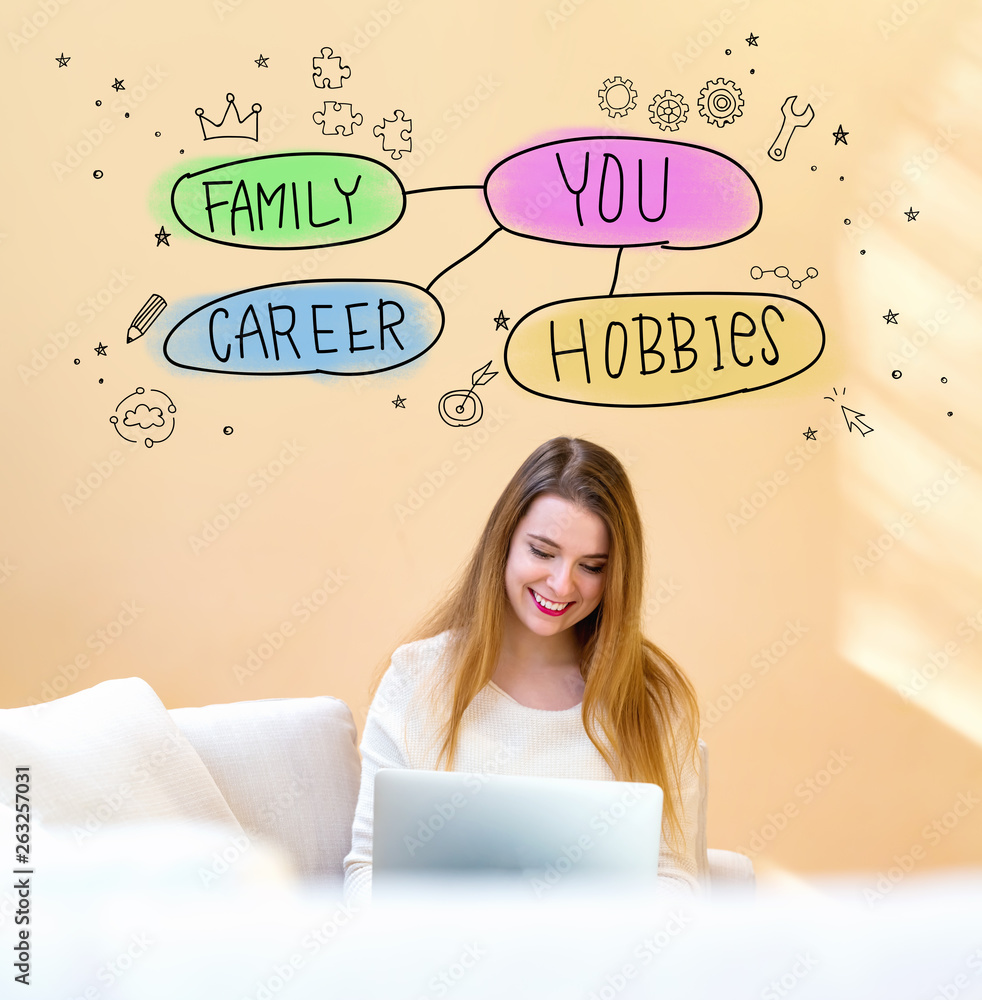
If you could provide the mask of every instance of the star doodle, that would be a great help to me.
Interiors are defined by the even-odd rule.
[[[757,41],[759,36],[752,34],[746,39],[747,45],[753,47],[757,47]]]
[[[392,400],[395,408],[405,408],[404,404],[405,398],[398,394],[395,400]]]
[[[93,348],[98,355],[107,356],[107,345],[103,345],[101,341],[100,341],[97,347]]]
[[[908,221],[915,221],[920,211],[916,210],[911,207],[908,211],[904,213],[906,216]]]
[[[497,330],[503,328],[509,330],[508,324],[509,318],[504,316],[503,310],[500,310],[498,316],[494,320],[496,325],[495,328]]]
[[[809,440],[816,440],[816,431],[809,426],[806,432],[802,432],[804,437]]]
[[[124,81],[115,77],[112,85],[113,89],[117,92],[127,89],[124,86]]]
[[[259,58],[254,61],[259,68],[268,68],[268,58],[260,54]]]
[[[59,57],[56,57],[56,61],[57,61],[60,69],[66,67],[71,57],[66,57],[63,52]]]
[[[892,324],[897,325],[897,318],[900,314],[895,312],[891,309],[888,309],[888,313],[883,316],[887,324]]]
[[[168,237],[173,234],[165,232],[164,227],[161,225],[160,231],[154,234],[157,240],[157,246],[161,245],[161,243],[169,247]]]
[[[850,133],[843,130],[841,123],[840,124],[838,130],[832,133],[835,138],[835,143],[836,145],[840,143],[848,145],[846,137]]]

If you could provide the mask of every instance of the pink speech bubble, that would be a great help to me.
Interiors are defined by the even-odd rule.
[[[760,220],[762,209],[760,191],[754,179],[740,164],[723,154],[704,147],[659,139],[625,136],[593,136],[557,140],[520,151],[497,164],[485,178],[485,196],[492,215],[505,230],[530,238],[573,245],[614,247],[661,245],[673,249],[697,249],[725,244],[751,232]]]

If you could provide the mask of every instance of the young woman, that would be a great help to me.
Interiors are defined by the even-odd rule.
[[[387,767],[653,782],[664,791],[662,842],[659,860],[659,891],[698,892],[698,705],[690,682],[674,661],[641,634],[641,615],[644,567],[642,528],[636,502],[623,466],[608,450],[584,440],[558,437],[538,447],[515,474],[494,507],[466,571],[447,599],[418,627],[416,640],[399,647],[379,679],[363,731],[361,784],[353,826],[351,851],[345,859],[344,896],[354,906],[370,900],[374,780],[377,769]]]

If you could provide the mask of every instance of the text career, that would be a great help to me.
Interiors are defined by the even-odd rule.
[[[440,303],[422,287],[404,282],[348,280],[316,280],[275,284],[248,289],[207,302],[190,311],[171,331],[163,344],[166,359],[179,367],[236,374],[275,375],[321,372],[338,375],[362,375],[406,365],[430,349],[442,332],[444,316]]]
[[[823,352],[825,337],[821,321],[807,305],[789,297],[751,293],[703,293],[699,292],[617,296],[563,301],[543,306],[522,318],[509,335],[504,356],[508,373],[522,387],[535,394],[569,402],[615,406],[652,406],[685,403],[759,389],[789,379],[810,367]]]
[[[396,330],[404,322],[405,314],[398,302],[379,298],[376,303],[362,302],[345,303],[339,317],[341,326],[336,329],[337,321],[331,318],[334,303],[315,303],[301,313],[299,325],[297,311],[292,305],[264,302],[263,319],[252,302],[246,305],[241,317],[234,317],[222,306],[215,307],[208,316],[209,343],[214,359],[224,365],[229,362],[236,341],[238,360],[246,360],[246,345],[249,344],[249,359],[257,358],[281,360],[281,338],[285,357],[300,360],[304,357],[296,342],[302,344],[307,354],[325,355],[346,352],[386,350],[386,333],[399,352],[405,350]]]

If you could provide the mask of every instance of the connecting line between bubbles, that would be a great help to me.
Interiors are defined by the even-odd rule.
[[[420,189],[409,190],[405,192],[407,196],[412,194],[421,193],[426,193],[439,191],[462,190],[483,190],[484,185],[451,185],[449,186],[442,186]]]
[[[612,283],[610,289],[609,295],[613,297],[618,277],[621,258],[624,247],[619,247],[617,253]]]
[[[503,227],[500,226],[493,231],[479,245],[457,260],[455,261],[442,271],[427,285],[425,289],[428,293],[434,284],[451,270],[459,264],[482,249],[496,234],[502,231]]]

